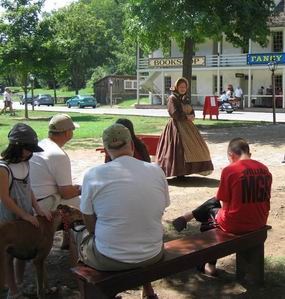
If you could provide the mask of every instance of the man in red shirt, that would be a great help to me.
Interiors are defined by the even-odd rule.
[[[185,228],[190,220],[194,218],[201,223],[201,231],[205,231],[214,227],[218,227],[225,231],[236,234],[241,234],[256,230],[262,227],[266,224],[270,208],[270,204],[272,176],[268,169],[264,164],[252,159],[248,143],[243,138],[235,138],[230,141],[227,152],[230,163],[222,172],[218,191],[216,197],[210,199],[191,212],[179,217],[173,221],[174,228],[179,232]],[[203,270],[208,274],[212,275],[216,272],[215,263],[208,263]]]

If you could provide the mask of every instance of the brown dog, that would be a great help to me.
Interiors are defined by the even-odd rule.
[[[50,223],[45,217],[37,216],[39,223],[39,228],[37,228],[27,221],[22,220],[18,220],[6,222],[0,225],[0,290],[3,290],[5,286],[5,273],[4,268],[5,266],[6,252],[17,258],[24,260],[31,260],[32,258],[36,269],[37,279],[37,296],[42,299],[45,298],[46,280],[46,276],[44,262],[52,247],[55,232],[61,228],[63,223],[72,223],[79,220],[82,220],[82,215],[78,210],[65,205],[59,205],[56,211],[52,212],[52,219]]]

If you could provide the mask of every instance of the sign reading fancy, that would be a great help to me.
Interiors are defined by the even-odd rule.
[[[280,64],[285,64],[285,53],[268,53],[266,54],[248,54],[247,57],[247,64],[253,65],[256,64],[267,64],[273,61]]]
[[[150,58],[149,61],[149,66],[152,67],[181,67],[183,64],[183,58]],[[194,56],[192,60],[193,66],[204,66],[206,62],[206,57],[204,56]]]

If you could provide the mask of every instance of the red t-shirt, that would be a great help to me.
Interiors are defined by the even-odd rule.
[[[235,162],[223,169],[219,188],[216,196],[222,203],[222,207],[217,214],[216,219],[221,228],[226,231],[231,233],[240,234],[252,231],[257,229],[263,227],[266,223],[270,208],[271,187],[272,181],[272,176],[267,167],[258,161],[248,159]]]

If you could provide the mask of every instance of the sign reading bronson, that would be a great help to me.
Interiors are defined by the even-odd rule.
[[[285,64],[285,53],[268,53],[266,54],[248,54],[247,57],[247,64],[253,65],[260,64],[267,64],[273,61],[280,64]]]
[[[181,67],[183,64],[183,58],[150,58],[149,61],[149,67]],[[193,66],[205,66],[206,62],[206,57],[204,56],[194,56],[192,60]]]

